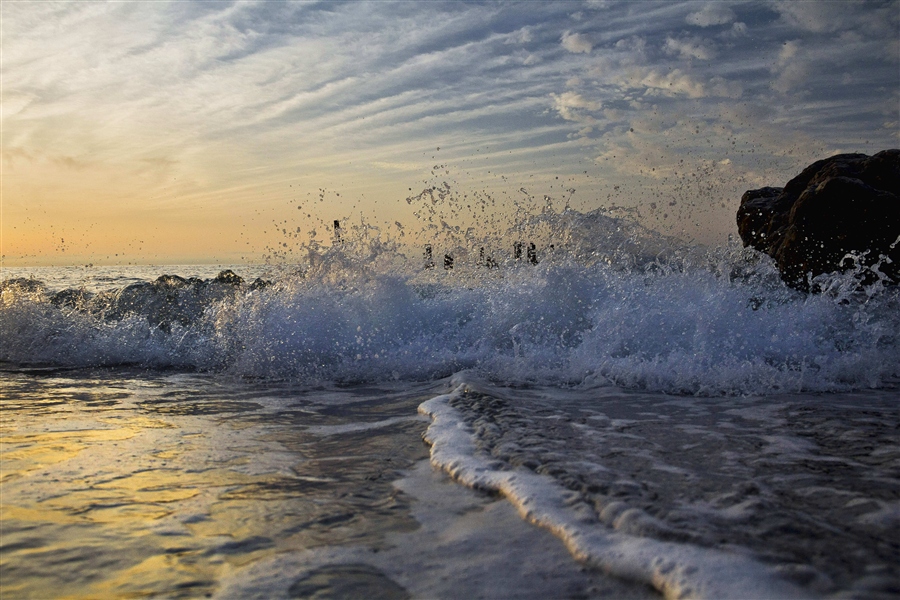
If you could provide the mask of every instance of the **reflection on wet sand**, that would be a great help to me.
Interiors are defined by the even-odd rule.
[[[212,594],[221,575],[267,556],[325,545],[361,544],[378,549],[386,533],[413,530],[418,526],[408,509],[409,499],[392,485],[400,472],[427,456],[415,408],[432,390],[401,393],[381,390],[322,392],[221,384],[195,376],[118,376],[40,375],[4,372],[0,426],[2,461],[2,535],[0,555],[4,597],[132,597],[139,596],[194,597]]]

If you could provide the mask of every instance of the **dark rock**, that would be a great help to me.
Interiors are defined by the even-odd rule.
[[[8,290],[31,294],[42,293],[46,293],[46,285],[41,281],[36,279],[26,278],[13,278],[4,280],[0,284],[0,291]]]
[[[82,289],[67,289],[56,293],[50,298],[50,302],[54,305],[60,307],[80,309],[87,306],[94,294]]]
[[[268,287],[272,285],[271,281],[260,278],[256,278],[250,287],[251,291]]]
[[[158,287],[180,288],[188,285],[188,281],[177,275],[172,275],[164,274],[156,279],[155,284]]]
[[[189,327],[203,317],[205,310],[215,303],[236,296],[244,280],[229,269],[219,273],[214,279],[184,278],[177,275],[162,275],[151,283],[143,282],[132,284],[117,292],[98,298],[93,307],[96,312],[100,312],[106,320],[117,321],[132,315],[143,316],[153,326],[167,332],[176,324],[185,327]]]
[[[249,291],[243,285],[243,279],[231,270],[224,270],[213,279],[187,278],[171,274],[162,275],[152,282],[138,282],[117,290],[109,290],[93,294],[82,289],[69,289],[51,294],[39,280],[19,278],[0,282],[0,290],[14,293],[39,294],[47,298],[51,304],[61,309],[72,309],[88,313],[107,322],[119,321],[134,317],[144,318],[152,326],[166,332],[171,332],[175,326],[191,327],[204,319],[207,309],[220,302],[229,302],[241,294]],[[270,281],[258,279],[248,289],[253,290],[273,285]]]
[[[240,285],[243,283],[243,279],[232,271],[230,270],[223,270],[218,274],[214,280],[219,283],[224,283],[232,285]]]
[[[860,275],[863,283],[872,283],[878,276],[875,269],[893,283],[900,283],[900,150],[894,149],[880,152],[871,157],[864,154],[842,154],[815,162],[781,188],[769,187],[747,191],[743,196],[737,214],[738,231],[744,244],[770,255],[775,261],[785,282],[798,289],[809,290],[809,279],[821,274],[863,268]]]

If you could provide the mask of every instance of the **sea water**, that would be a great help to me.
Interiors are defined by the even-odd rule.
[[[421,252],[367,236],[348,237],[330,248],[311,247],[297,264],[277,266],[4,269],[0,322],[2,373],[2,587],[8,597],[99,596],[346,597],[365,589],[367,597],[708,597],[896,597],[900,592],[896,568],[900,558],[900,409],[900,292],[874,278],[864,287],[855,273],[818,278],[812,296],[785,287],[767,258],[737,247],[689,248],[602,213],[563,212],[517,233],[538,241],[533,252],[515,256],[513,238],[457,242],[452,270],[426,261]]]

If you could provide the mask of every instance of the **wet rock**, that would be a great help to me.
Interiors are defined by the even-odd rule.
[[[50,302],[54,305],[60,307],[81,309],[87,306],[94,294],[82,289],[67,289],[56,293],[50,298]]]
[[[214,281],[218,283],[223,283],[233,285],[240,285],[243,283],[243,279],[232,271],[227,269],[220,272],[216,277]]]
[[[205,310],[215,303],[235,296],[239,292],[244,280],[231,270],[224,270],[212,279],[186,278],[176,275],[162,275],[151,283],[142,282],[130,285],[116,293],[103,303],[102,314],[108,320],[120,320],[130,315],[141,315],[153,326],[169,332],[175,324],[185,327],[189,327],[203,316]]]
[[[46,285],[41,281],[36,279],[26,278],[13,278],[4,280],[0,284],[0,291],[4,291],[8,290],[21,293],[36,294],[46,292]]]
[[[268,280],[265,280],[261,278],[256,278],[250,287],[251,291],[271,286],[272,282]]]
[[[172,275],[164,274],[156,279],[155,284],[158,287],[181,288],[188,284],[189,281],[177,275]]]
[[[245,286],[242,278],[230,270],[224,270],[212,279],[187,278],[172,274],[165,274],[150,282],[138,282],[117,290],[107,290],[95,294],[82,289],[67,289],[51,294],[42,282],[33,279],[17,278],[0,282],[0,290],[18,294],[36,294],[45,298],[53,305],[61,309],[81,310],[107,322],[112,322],[135,317],[143,318],[152,326],[170,333],[175,326],[186,328],[191,327],[204,319],[208,309],[221,302],[230,302],[239,295],[273,285],[269,280],[257,279],[249,286]]]
[[[862,154],[841,154],[815,162],[781,188],[769,187],[747,191],[743,196],[737,214],[738,231],[744,244],[767,254],[774,259],[785,282],[798,289],[809,290],[809,279],[820,274],[858,269],[862,283],[870,283],[879,278],[894,283],[900,282],[900,150],[892,149],[869,156]]]

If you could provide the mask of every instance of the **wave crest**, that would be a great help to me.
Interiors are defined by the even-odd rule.
[[[763,394],[784,391],[828,391],[893,384],[900,375],[900,343],[897,338],[900,297],[897,288],[850,286],[848,273],[819,281],[825,293],[804,295],[784,287],[768,258],[736,246],[714,249],[685,247],[608,214],[567,212],[530,218],[512,236],[507,232],[497,241],[538,240],[539,264],[513,257],[511,245],[491,270],[477,260],[484,240],[470,240],[466,254],[459,252],[453,269],[425,268],[420,253],[368,234],[329,248],[307,247],[305,260],[249,285],[231,272],[210,280],[186,279],[172,275],[95,294],[74,288],[52,293],[38,281],[17,279],[4,281],[0,301],[1,360],[14,363],[92,366],[135,364],[155,368],[215,370],[241,376],[299,379],[307,382],[434,378],[469,368],[502,382],[618,386],[687,394]]]

